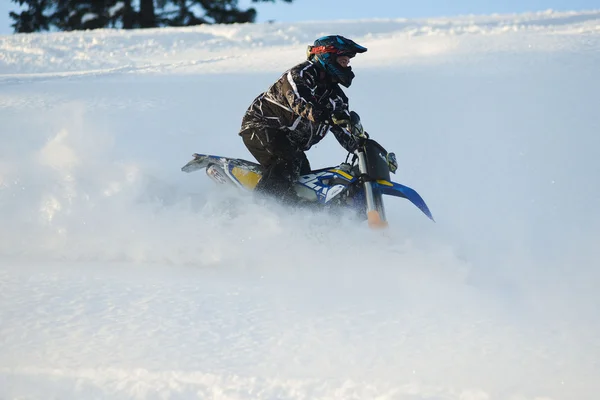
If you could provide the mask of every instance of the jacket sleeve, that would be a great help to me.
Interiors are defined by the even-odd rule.
[[[316,71],[312,68],[306,68],[306,66],[300,65],[289,70],[283,80],[283,93],[288,104],[294,113],[315,122],[322,122],[326,120],[330,117],[330,113],[325,107],[318,105],[316,100],[313,94],[316,90],[317,82]]]
[[[336,119],[347,120],[349,125],[335,125],[331,126],[330,130],[334,135],[342,147],[347,151],[351,153],[357,148],[359,138],[352,134],[352,128],[349,124],[350,118],[350,113],[348,105],[348,98],[340,88],[337,94],[330,100],[334,107],[332,114],[335,115]]]

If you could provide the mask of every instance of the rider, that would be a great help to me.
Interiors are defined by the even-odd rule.
[[[319,38],[307,49],[307,60],[289,69],[265,92],[259,95],[249,107],[243,118],[240,133],[247,148],[264,169],[263,176],[257,185],[255,191],[274,196],[287,203],[296,203],[299,199],[293,189],[293,184],[299,176],[310,172],[310,165],[304,152],[322,139],[329,130],[333,132],[338,141],[347,151],[352,152],[357,146],[358,142],[351,125],[347,97],[339,86],[349,87],[355,75],[349,65],[350,59],[358,53],[367,52],[366,48],[343,36],[333,35]]]

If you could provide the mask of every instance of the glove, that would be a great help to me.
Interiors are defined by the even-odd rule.
[[[348,131],[350,134],[356,138],[367,138],[370,136],[364,130],[363,126],[359,121],[353,124],[351,118],[348,114],[340,114],[332,116],[332,122],[336,125]]]
[[[387,159],[388,165],[390,172],[395,173],[398,167],[398,164],[396,158],[395,153],[391,152],[387,154]]]
[[[346,129],[351,132],[351,128],[352,124],[349,115],[348,115],[344,113],[337,113],[339,114],[334,114],[331,116],[331,120],[333,124],[341,127]]]

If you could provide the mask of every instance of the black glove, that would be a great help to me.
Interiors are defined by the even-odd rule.
[[[370,136],[364,130],[360,121],[354,124],[352,122],[350,115],[345,113],[332,116],[332,122],[336,125],[346,130],[353,136],[358,139],[359,138],[367,138]]]
[[[351,132],[351,128],[352,124],[349,115],[345,113],[339,113],[331,115],[331,119],[333,124],[341,127],[346,129]]]

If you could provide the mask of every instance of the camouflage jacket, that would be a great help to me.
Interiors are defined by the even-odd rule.
[[[341,145],[349,152],[353,151],[356,146],[356,140],[347,130],[332,124],[331,119],[333,114],[338,118],[342,115],[349,116],[348,99],[337,83],[332,82],[318,64],[306,61],[286,71],[268,90],[261,94],[252,102],[243,118],[240,134],[248,130],[264,129],[277,130],[282,134],[287,135],[291,142],[301,150],[308,150],[312,146],[317,143],[331,130]]]

